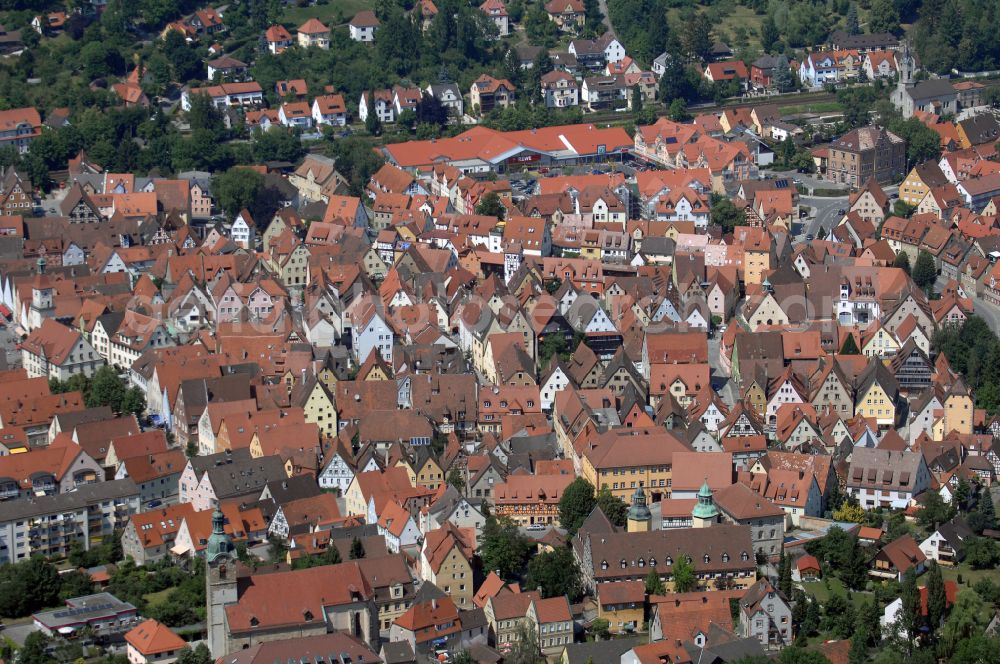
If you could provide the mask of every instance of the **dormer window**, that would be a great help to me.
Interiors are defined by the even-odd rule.
[[[667,556],[666,560],[666,564],[669,566],[671,566],[673,565],[673,561],[672,557],[668,556]]]
[[[620,560],[620,565],[622,569],[626,569],[627,567],[627,562],[624,558]]]
[[[748,553],[744,551],[744,552],[741,553],[741,559],[742,561],[746,561],[750,558],[749,557]]]
[[[707,565],[710,561],[710,556],[707,554],[705,554],[703,558],[703,562]]]
[[[645,561],[643,558],[639,558],[638,561],[638,565],[640,568],[645,567]]]
[[[728,563],[730,559],[728,553],[723,553],[722,556],[722,562],[724,563]]]
[[[608,568],[608,563],[606,560],[602,560],[601,563],[601,569],[603,570],[607,570]]]

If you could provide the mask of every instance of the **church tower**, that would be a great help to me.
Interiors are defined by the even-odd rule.
[[[637,487],[632,499],[632,504],[627,513],[627,532],[647,532],[651,530],[651,513],[647,506],[645,494],[641,487]]]
[[[225,607],[238,601],[234,548],[232,541],[224,530],[225,517],[217,507],[212,516],[213,529],[206,548],[206,592],[208,631],[208,646],[213,657],[220,658],[228,652],[228,632],[225,616]]]
[[[706,480],[697,494],[697,503],[692,512],[692,522],[694,528],[704,528],[719,522],[719,512],[715,505],[712,492],[708,485]]]
[[[44,319],[53,317],[54,311],[54,289],[48,276],[45,272],[46,266],[46,261],[44,257],[39,257],[37,261],[37,273],[32,283],[32,298],[30,310],[30,324],[31,330],[40,327]]]

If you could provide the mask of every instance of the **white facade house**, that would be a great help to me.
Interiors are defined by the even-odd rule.
[[[232,224],[230,234],[232,241],[243,249],[253,249],[256,235],[256,226],[248,211],[244,209],[237,215]]]
[[[354,478],[355,474],[351,465],[340,452],[336,452],[331,456],[330,460],[321,472],[318,479],[319,486],[324,489],[338,489],[342,495],[346,492]]]

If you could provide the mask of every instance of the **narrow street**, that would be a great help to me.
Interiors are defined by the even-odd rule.
[[[973,295],[972,299],[974,304],[975,313],[984,319],[994,333],[1000,335],[1000,307],[987,302],[981,298]]]
[[[614,27],[612,26],[608,12],[607,0],[598,0],[600,10],[603,18],[603,22],[607,27],[613,36],[617,36],[615,32]]]

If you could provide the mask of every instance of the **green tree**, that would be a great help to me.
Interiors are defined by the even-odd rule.
[[[611,493],[610,489],[605,486],[600,489],[596,495],[596,504],[602,511],[612,524],[619,527],[626,526],[628,507],[622,499]]]
[[[499,576],[505,580],[515,579],[523,570],[524,561],[530,548],[530,544],[510,519],[505,517],[497,518],[490,516],[485,519],[479,550],[480,557],[484,570],[496,571]]]
[[[963,511],[967,508],[971,491],[968,481],[964,478],[960,478],[956,486],[952,500],[952,504],[957,511]]]
[[[645,580],[645,591],[647,595],[662,595],[666,594],[666,590],[659,574],[654,568],[650,568]]]
[[[190,107],[186,114],[191,131],[206,130],[216,137],[222,137],[226,132],[223,115],[215,105],[208,95],[195,94],[190,96]]]
[[[89,574],[76,570],[72,570],[60,576],[60,598],[64,600],[88,595],[93,593],[94,587],[93,581]]]
[[[860,352],[853,334],[848,334],[840,350],[840,355],[859,355]]]
[[[681,554],[673,561],[672,570],[672,574],[674,582],[674,592],[681,593],[694,591],[697,586],[697,578],[694,566],[689,560],[688,556]]]
[[[365,127],[367,132],[372,136],[377,136],[381,135],[383,127],[382,128],[382,123],[377,113],[373,111],[369,111],[365,119]]]
[[[932,634],[938,629],[945,615],[947,604],[947,600],[941,570],[935,560],[930,562],[926,584],[927,592],[927,627]]]
[[[681,36],[682,45],[689,56],[703,61],[707,59],[712,47],[712,21],[706,12],[694,12],[692,17],[690,13],[685,19],[685,30]]]
[[[207,646],[202,642],[192,649],[188,647],[181,650],[178,656],[177,664],[210,664],[214,661]]]
[[[670,103],[668,111],[668,115],[671,120],[677,122],[684,122],[690,119],[690,117],[685,99],[679,97],[673,99]]]
[[[982,634],[989,620],[982,601],[976,593],[968,592],[959,592],[955,604],[952,608],[946,621],[940,632],[940,651],[945,660],[953,653],[957,651],[961,643]],[[996,650],[990,659],[978,661],[996,661]]]
[[[923,290],[928,291],[932,288],[937,278],[937,272],[933,256],[927,252],[922,250],[919,253],[914,267],[912,271],[912,277],[916,285]]]
[[[898,198],[893,205],[893,214],[898,217],[909,218],[915,212],[916,208],[908,204],[904,201]]]
[[[908,254],[904,251],[900,251],[896,256],[894,260],[893,266],[901,269],[908,275],[910,274],[911,270],[909,258]]]
[[[744,211],[736,207],[730,198],[722,196],[713,193],[710,200],[711,204],[711,215],[712,223],[721,227],[724,234],[732,233],[735,227],[744,225],[746,220]]]
[[[988,487],[984,487],[980,489],[980,494],[977,507],[978,519],[982,527],[978,532],[982,532],[985,529],[995,529],[997,525],[995,506],[992,499],[991,493]]]
[[[907,636],[907,640],[910,645],[917,638],[923,619],[921,613],[921,603],[919,591],[916,584],[916,576],[913,566],[903,574],[901,594],[902,605],[898,615],[899,626]]]
[[[643,103],[641,91],[638,84],[633,87],[631,93],[631,110],[635,115],[639,115],[643,109]]]
[[[256,162],[277,161],[297,162],[305,153],[301,140],[295,132],[277,128],[270,130],[255,133],[253,143],[253,157]]]
[[[762,48],[766,52],[772,52],[773,48],[780,38],[780,33],[773,17],[771,14],[767,14],[762,21],[760,29],[760,40]]]
[[[865,518],[865,511],[858,504],[845,502],[841,507],[833,512],[833,518],[837,521],[844,521],[856,523],[862,523]]]
[[[354,196],[363,196],[366,187],[372,175],[383,165],[385,160],[372,148],[369,142],[359,137],[351,137],[344,139],[340,139],[332,143],[328,150],[328,156],[335,158],[336,169],[350,184],[350,193]]]
[[[781,593],[790,598],[792,594],[792,560],[782,552],[779,568],[778,588]]]
[[[457,466],[450,469],[446,479],[447,483],[454,487],[460,493],[464,493],[466,487],[466,483],[463,475],[460,469]]]
[[[923,496],[920,501],[922,508],[917,515],[917,521],[925,529],[932,530],[938,525],[951,519],[953,515],[953,508],[945,502],[938,491],[927,491]]]
[[[531,590],[540,589],[543,598],[562,596],[568,596],[571,601],[577,601],[583,594],[580,570],[570,549],[565,547],[561,547],[552,551],[539,554],[529,561],[527,569],[526,587]]]
[[[861,32],[856,4],[851,3],[849,7],[848,12],[845,18],[845,31],[850,35],[857,35]]]
[[[773,75],[773,84],[778,91],[784,93],[793,91],[796,87],[796,83],[791,70],[787,57],[783,54],[778,56]]]
[[[31,631],[26,637],[23,645],[17,652],[17,660],[18,664],[49,664],[56,661],[48,655],[47,650],[51,640],[42,631]]]
[[[481,198],[476,207],[476,214],[496,217],[497,219],[504,220],[506,210],[498,195],[495,191],[489,191]]]
[[[349,554],[350,560],[363,559],[366,554],[363,544],[359,538],[355,537],[352,542],[351,548]]]
[[[973,537],[967,539],[965,543],[966,561],[975,569],[989,569],[995,567],[998,559],[997,544],[993,540],[983,537]]]
[[[516,629],[511,642],[511,650],[505,654],[504,659],[505,664],[537,664],[541,660],[536,630],[528,626],[527,621],[521,621]]]
[[[585,478],[578,477],[565,488],[559,502],[560,525],[567,530],[570,536],[574,534],[593,510],[596,503],[594,488]]]
[[[212,190],[218,204],[230,217],[234,217],[242,210],[253,206],[264,188],[264,177],[255,171],[241,167],[234,167],[214,177],[212,183]]]
[[[872,0],[868,18],[868,30],[872,33],[888,33],[899,34],[900,30],[900,17],[894,0]]]

